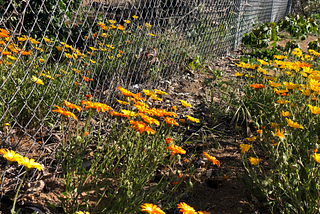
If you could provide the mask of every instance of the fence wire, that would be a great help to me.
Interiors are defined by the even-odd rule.
[[[196,56],[207,58],[227,54],[240,44],[243,34],[250,31],[254,23],[271,21],[276,22],[290,12],[291,0],[182,0],[105,0],[0,0],[0,49],[1,53],[0,58],[0,121],[2,148],[7,148],[34,159],[46,167],[45,174],[54,173],[58,164],[54,158],[60,144],[60,117],[52,112],[56,105],[61,106],[64,99],[76,104],[86,99],[86,95],[92,95],[94,100],[112,105],[117,93],[116,88],[120,86],[134,90],[145,88],[153,88],[171,78]],[[4,160],[0,160],[2,170],[6,169],[1,185],[1,190],[5,186],[16,185],[23,174],[23,169],[13,165],[8,166]],[[41,175],[34,173],[28,179]]]

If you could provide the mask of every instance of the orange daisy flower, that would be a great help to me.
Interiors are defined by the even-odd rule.
[[[166,117],[165,120],[166,123],[172,125],[179,126],[179,124],[172,118]]]
[[[205,157],[215,165],[218,165],[220,168],[220,161],[218,160],[214,157],[203,151],[203,156]]]
[[[24,50],[19,53],[22,55],[30,55],[31,54],[31,50],[27,51]]]
[[[121,87],[116,88],[121,91],[121,93],[125,96],[133,96],[133,93]]]
[[[150,214],[165,214],[164,210],[163,212],[159,207],[156,206],[158,205],[154,205],[150,203],[146,203],[142,205],[141,204],[141,209],[142,207],[141,211],[145,211],[149,213]]]
[[[64,99],[63,105],[64,105],[69,108],[71,109],[75,109],[79,111],[80,113],[82,110],[82,108],[81,107],[71,103],[65,100]]]
[[[51,111],[54,112],[56,112],[66,116],[68,116],[68,118],[72,117],[76,120],[78,120],[76,116],[72,113],[68,111],[67,111],[64,109],[56,105],[55,107],[58,108]]]
[[[265,86],[261,84],[252,84],[249,86],[255,89],[258,89],[265,88]]]
[[[182,154],[186,154],[186,150],[185,150],[180,147],[176,145],[170,145],[166,148],[172,151],[172,155],[177,154],[175,153]]]
[[[184,214],[197,214],[197,213],[194,208],[188,205],[184,202],[179,203],[181,204],[177,204],[178,208],[181,210],[178,210]]]

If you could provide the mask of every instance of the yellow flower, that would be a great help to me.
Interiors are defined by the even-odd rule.
[[[30,37],[29,36],[29,41],[33,44],[39,44],[40,42]]]
[[[290,103],[290,101],[284,100],[277,100],[276,103],[283,104]]]
[[[149,90],[143,89],[142,91],[144,92],[146,96],[151,96],[156,93]]]
[[[310,96],[311,92],[311,90],[309,89],[304,89],[300,91],[306,96]]]
[[[120,105],[129,105],[129,103],[124,101],[118,100],[116,101],[118,101]]]
[[[262,134],[263,132],[263,130],[257,130],[258,135],[259,134]]]
[[[235,75],[239,77],[243,76],[244,74],[243,73],[235,72]]]
[[[26,35],[23,35],[23,37],[17,37],[18,41],[21,42],[28,40],[27,39]]]
[[[135,15],[131,17],[134,19],[138,19],[140,17]]]
[[[249,144],[240,144],[241,153],[243,154],[247,152],[251,147],[251,145]]]
[[[187,108],[188,107],[192,108],[190,107],[192,107],[191,104],[190,104],[183,100],[180,100],[181,104],[185,107]]]
[[[4,158],[7,159],[8,163],[11,164],[11,163],[16,161],[20,166],[22,159],[24,157],[19,154],[14,152],[14,151],[6,149],[7,150],[1,149],[0,148],[0,153],[2,153]]]
[[[156,96],[158,95],[154,94],[149,97],[152,99],[158,101],[162,101],[162,99]]]
[[[284,117],[290,117],[291,115],[292,114],[288,111],[285,112],[283,111],[282,110],[281,115]]]
[[[279,60],[283,59],[287,59],[287,56],[278,55],[274,55],[274,59],[275,58]]]
[[[312,154],[312,156],[316,162],[320,163],[320,154],[315,153],[313,156]]]
[[[162,95],[167,95],[169,94],[165,92],[160,90],[154,89],[155,90],[157,94]]]
[[[155,35],[149,32],[148,35],[149,33],[149,35],[154,37]]]
[[[59,46],[55,46],[58,51],[62,51],[62,48]]]
[[[263,65],[269,65],[269,63],[263,60],[257,59],[257,61],[261,63]]]
[[[252,165],[256,165],[261,161],[263,160],[258,158],[253,157],[249,157],[251,158],[248,158],[250,162]]]
[[[40,58],[39,57],[39,62],[43,63],[45,60]]]
[[[49,39],[44,37],[45,42],[49,43],[50,42],[54,42]]]
[[[16,60],[18,58],[8,55],[7,57],[12,60]]]
[[[136,117],[137,115],[137,113],[127,110],[121,110],[122,113],[131,117]]]
[[[177,111],[177,106],[172,106],[172,109],[175,111]]]
[[[22,159],[21,164],[25,166],[25,167],[29,169],[34,168],[39,169],[37,170],[42,171],[44,170],[42,165],[39,163],[35,162],[35,160],[34,159],[30,159],[26,157],[22,157],[24,158]]]
[[[285,118],[289,126],[293,128],[297,128],[304,129],[304,127],[300,125],[296,122],[293,122],[291,119]]]
[[[318,115],[316,114],[320,114],[320,108],[316,106],[314,106],[308,105],[312,113]]]
[[[128,24],[132,22],[129,20],[124,20],[124,22]]]
[[[249,74],[245,74],[246,77],[250,78],[254,78],[254,76]]]
[[[32,76],[32,80],[37,84],[45,85],[44,84],[42,80],[37,78],[34,76]]]
[[[264,69],[258,68],[257,70],[265,75],[268,75],[270,73],[268,71]]]
[[[278,87],[282,86],[282,84],[280,83],[276,83],[271,80],[269,80],[269,82],[270,86],[275,88]]]
[[[246,138],[247,141],[251,142],[255,141],[257,137],[253,137],[249,138]]]
[[[200,120],[195,118],[188,115],[186,115],[187,119],[188,120],[189,120],[196,123],[200,123]]]
[[[274,136],[276,137],[285,138],[283,134],[284,132],[284,130],[278,129],[276,127],[275,132],[271,131]]]
[[[265,79],[275,81],[277,79],[274,77],[264,76]]]
[[[298,86],[298,84],[296,84],[289,82],[283,82],[283,83],[287,89],[289,89],[293,90],[297,88]]]

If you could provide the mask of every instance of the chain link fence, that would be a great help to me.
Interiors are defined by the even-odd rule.
[[[261,22],[278,21],[291,11],[291,0],[179,0],[9,0],[0,0],[0,72],[0,123],[2,147],[14,150],[23,155],[35,159],[47,167],[44,173],[53,173],[56,169],[55,155],[60,143],[59,116],[51,112],[55,105],[61,106],[64,99],[77,104],[86,99],[86,95],[92,95],[95,100],[112,105],[117,94],[116,87],[121,86],[135,91],[145,88],[153,88],[172,78],[197,56],[208,59],[227,54],[240,44],[243,34],[250,31],[254,23]],[[23,171],[21,167],[8,166],[1,183],[1,187],[18,184]],[[7,163],[1,159],[1,169],[5,169]],[[30,179],[41,175],[33,173]]]

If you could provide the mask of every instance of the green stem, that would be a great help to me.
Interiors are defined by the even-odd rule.
[[[25,178],[27,173],[29,170],[30,169],[26,169],[26,171],[24,175],[18,188],[15,196],[13,206],[11,210],[11,212],[12,214],[15,213],[15,208],[17,197],[23,182]]]

